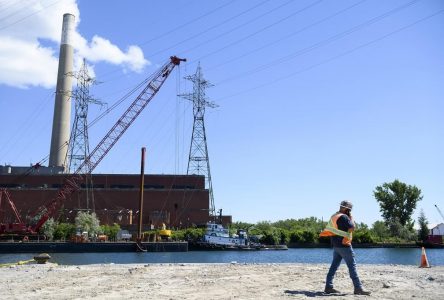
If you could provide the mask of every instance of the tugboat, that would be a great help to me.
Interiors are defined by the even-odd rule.
[[[236,235],[230,235],[228,229],[224,228],[221,224],[211,223],[207,223],[206,227],[206,231],[201,241],[197,241],[193,246],[197,249],[208,250],[212,249],[217,250],[259,250],[262,246],[261,244],[251,243],[245,230],[238,230]]]

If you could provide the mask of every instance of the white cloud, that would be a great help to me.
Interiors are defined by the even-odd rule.
[[[23,88],[31,86],[41,86],[47,88],[55,87],[57,76],[58,50],[60,41],[63,13],[70,13],[76,16],[76,28],[80,21],[80,14],[76,0],[64,0],[57,2],[53,0],[26,0],[20,1],[0,0],[0,59],[0,84]],[[89,43],[77,30],[74,34],[75,66],[79,66],[83,58],[92,63],[104,62],[120,66],[126,70],[141,72],[150,62],[145,59],[142,51],[138,46],[130,45],[125,52],[108,39],[95,35]],[[89,66],[91,73],[94,73],[93,66]]]
[[[12,86],[23,88],[31,85],[36,86],[42,86],[46,88],[52,88],[56,81],[58,61],[54,55],[54,51],[50,48],[41,47],[38,43],[33,43],[6,37],[0,36],[0,83]]]
[[[86,57],[89,61],[94,62],[104,61],[116,65],[123,65],[133,71],[137,72],[141,72],[148,62],[144,57],[142,50],[138,47],[133,45],[129,46],[127,52],[123,52],[115,45],[114,45],[108,40],[96,35],[93,37],[91,42],[89,43],[82,37],[79,35],[75,35],[74,42],[77,46],[78,52],[81,57]]]

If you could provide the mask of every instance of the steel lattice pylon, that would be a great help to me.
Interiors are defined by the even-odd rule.
[[[88,134],[88,120],[87,122],[89,104],[91,103],[103,105],[103,103],[91,97],[89,91],[90,86],[95,83],[94,79],[89,76],[86,62],[83,60],[82,66],[79,72],[73,75],[73,76],[77,78],[77,88],[72,94],[75,104],[75,115],[68,148],[68,156],[67,171],[73,174],[90,154]],[[90,209],[89,205],[90,189],[92,186],[91,169],[84,169],[85,177],[86,199],[86,209]],[[91,198],[93,202],[93,195],[91,191]]]
[[[194,118],[192,135],[191,139],[188,164],[187,171],[187,175],[195,174],[198,175],[205,175],[206,185],[209,191],[210,202],[209,209],[209,213],[213,216],[215,216],[214,198],[212,184],[209,159],[206,136],[204,119],[206,106],[207,107],[213,108],[217,106],[213,103],[208,101],[205,92],[206,88],[214,86],[203,78],[200,62],[194,75],[186,76],[185,79],[190,80],[193,84],[193,93],[179,95],[182,97],[193,102],[193,112]]]

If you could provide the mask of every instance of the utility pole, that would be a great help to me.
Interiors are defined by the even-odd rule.
[[[77,79],[77,87],[71,96],[74,100],[75,104],[75,115],[68,148],[68,172],[73,174],[90,154],[88,134],[88,124],[87,120],[88,116],[88,108],[90,103],[103,105],[104,103],[95,99],[90,96],[89,91],[90,86],[95,83],[95,79],[89,76],[86,62],[84,58],[80,71],[70,75]],[[90,209],[89,204],[91,196],[93,211],[94,209],[94,198],[92,190],[92,178],[91,171],[88,164],[85,164],[85,168],[82,170],[85,176],[86,202],[86,210]]]
[[[205,107],[214,108],[218,106],[214,103],[208,101],[205,92],[206,88],[214,86],[203,78],[202,70],[199,63],[195,74],[187,76],[184,78],[193,82],[193,92],[188,94],[181,94],[180,96],[185,99],[189,100],[193,102],[193,112],[194,118],[187,170],[187,175],[195,174],[198,175],[205,175],[206,186],[209,191],[209,211],[210,215],[216,217],[210,167],[205,128],[204,116],[205,116]]]

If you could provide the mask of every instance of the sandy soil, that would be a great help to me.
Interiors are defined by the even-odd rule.
[[[307,298],[346,299],[444,299],[444,267],[433,267],[429,269],[423,269],[413,266],[387,265],[358,265],[358,271],[366,289],[373,291],[370,297],[353,295],[353,288],[345,265],[341,265],[335,278],[335,288],[341,290],[344,294],[332,296],[323,294],[324,281],[328,266],[324,264],[311,265],[307,264],[242,264],[232,263],[230,264],[117,264],[74,266],[61,266],[53,264],[39,265],[23,265],[0,268],[0,299],[7,299],[303,299]]]

